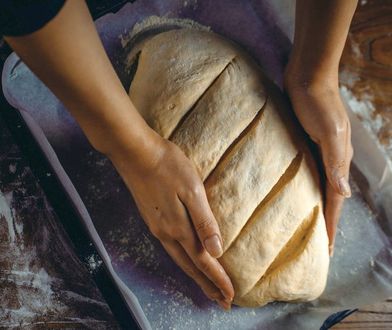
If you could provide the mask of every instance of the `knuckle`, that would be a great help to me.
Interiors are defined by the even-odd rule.
[[[213,223],[212,219],[208,218],[196,223],[195,227],[196,231],[200,233],[200,232],[204,232],[208,230],[212,225]]]
[[[335,143],[337,139],[338,140],[346,139],[346,138],[350,133],[350,126],[349,121],[346,115],[342,116],[344,117],[339,116],[328,121],[324,124],[324,130],[326,134],[322,134],[326,136],[325,142],[326,141]]]
[[[328,164],[328,169],[332,172],[339,170],[338,171],[346,166],[346,161],[344,159],[340,160],[338,160],[332,159]]]
[[[340,156],[345,158],[343,159],[337,159],[333,156],[328,158],[326,165],[327,175],[328,173],[332,176],[336,176],[343,171],[345,171],[349,168],[352,158],[353,160],[353,156],[354,152],[351,144],[350,144],[346,151],[345,155]]]
[[[196,182],[192,182],[189,186],[186,193],[188,200],[193,200],[201,196],[204,188],[200,183]]]
[[[210,293],[209,291],[207,295],[213,299],[213,300],[217,300],[221,298],[221,293],[217,291],[211,291]]]
[[[345,160],[341,160],[343,161],[334,162],[326,166],[326,173],[328,178],[334,182],[335,181],[344,173],[346,168],[346,164],[347,164]]]
[[[161,227],[155,224],[149,226],[149,229],[152,235],[156,238],[161,241],[166,241],[169,239],[169,235],[167,235],[167,232]]]
[[[349,149],[349,157],[350,161],[352,160],[354,155],[354,151],[351,143],[350,142]]]
[[[175,228],[170,231],[170,236],[175,240],[179,242],[185,242],[188,238],[189,235],[188,234],[186,231],[180,228]]]
[[[325,138],[327,139],[323,140],[326,142],[329,141],[334,138],[338,135],[338,130],[335,124],[329,124],[325,126],[325,130],[326,134]]]
[[[183,265],[182,268],[183,271],[190,277],[194,279],[198,276],[197,275],[194,269],[189,265]]]
[[[339,140],[346,137],[346,131],[340,123],[334,123],[334,124],[327,126],[326,130],[327,136],[327,142],[334,143],[337,141],[335,140]]]
[[[191,188],[192,193],[194,196],[198,196],[202,195],[202,193],[204,190],[204,186],[202,184],[198,183],[194,183]]]
[[[163,237],[163,233],[162,229],[157,226],[149,226],[149,229],[152,235],[158,239],[164,238]]]
[[[209,261],[205,258],[203,257],[199,257],[197,261],[197,265],[200,270],[204,273],[209,273],[211,269],[211,265]]]

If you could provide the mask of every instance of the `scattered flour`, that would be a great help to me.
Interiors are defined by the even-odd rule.
[[[1,192],[0,194],[0,208],[1,214],[6,223],[8,230],[8,236],[10,245],[14,246],[15,244],[15,240],[16,236],[15,229],[13,223],[13,218],[11,214],[11,210],[8,203],[9,203],[6,198]]]
[[[355,42],[353,38],[351,38],[351,50],[352,50],[355,57],[358,58],[362,58],[363,56],[363,54],[361,50],[360,45],[359,43]]]
[[[188,28],[208,31],[211,29],[208,27],[200,24],[190,19],[184,19],[164,17],[153,16],[149,16],[142,21],[135,24],[131,32],[124,35],[120,35],[121,44],[124,49],[127,46],[130,40],[140,33],[144,31],[149,30],[153,28],[157,28],[166,26],[171,25],[178,26],[184,28]],[[186,2],[187,4],[183,6],[187,6],[189,4]]]
[[[97,260],[97,255],[93,254],[87,258],[88,268],[89,272],[92,273],[102,265],[102,260],[98,259]]]
[[[9,172],[13,174],[16,172],[16,164],[10,164],[9,167]]]
[[[151,243],[151,239],[145,232],[137,236],[133,236],[131,231],[124,230],[120,228],[108,231],[108,238],[111,243],[115,243],[115,251],[111,251],[117,255],[116,259],[121,262],[126,262],[131,260],[135,266],[142,265],[151,271],[155,271],[159,268],[159,264],[156,262],[157,258],[155,246]],[[128,223],[132,223],[137,220],[131,217]]]
[[[16,324],[34,319],[37,315],[41,315],[47,312],[49,308],[58,307],[53,298],[53,292],[51,288],[52,279],[44,268],[34,269],[31,268],[37,256],[35,249],[30,247],[28,251],[24,251],[23,232],[23,224],[13,214],[11,206],[12,194],[5,195],[0,192],[0,226],[7,227],[8,234],[7,241],[8,248],[2,250],[1,261],[6,261],[9,266],[0,273],[0,282],[7,283],[11,282],[15,284],[16,292],[12,297],[3,292],[4,296],[1,298],[7,300],[7,307],[0,309],[0,327],[3,321],[7,320],[7,325]],[[12,304],[8,299],[12,299]]]
[[[361,98],[361,100],[357,99],[350,90],[346,86],[342,85],[340,88],[340,91],[343,97],[347,102],[351,109],[359,118],[366,129],[373,138],[375,142],[383,153],[385,154],[388,163],[392,170],[392,139],[385,145],[380,143],[378,137],[379,132],[385,125],[385,120],[381,115],[376,113],[372,95],[368,93],[364,93]]]

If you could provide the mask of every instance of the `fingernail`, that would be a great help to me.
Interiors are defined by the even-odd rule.
[[[225,301],[228,305],[229,304],[230,307],[232,303],[232,299],[225,299]]]
[[[227,302],[221,300],[217,300],[218,305],[222,308],[227,311],[231,309],[231,304]]]
[[[221,291],[221,292],[224,297],[226,301],[231,302],[233,299],[229,294],[222,290]]]
[[[211,294],[207,297],[213,301],[219,301],[217,300],[221,299],[221,294],[218,292]]]
[[[208,238],[204,241],[204,245],[206,249],[211,255],[211,256],[216,257],[216,258],[221,256],[223,252],[223,250],[221,242],[217,234],[214,234],[214,235]]]
[[[345,177],[341,177],[340,179],[339,177],[338,183],[340,191],[341,194],[346,197],[350,197],[351,195],[351,190],[349,185],[348,182]]]
[[[334,251],[334,247],[335,246],[331,245],[329,247],[329,253],[330,257],[333,257]]]
[[[216,300],[217,304],[223,309],[225,309],[225,307],[222,301],[218,300]]]

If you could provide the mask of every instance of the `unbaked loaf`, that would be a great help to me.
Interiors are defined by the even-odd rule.
[[[178,29],[158,34],[144,43],[140,49],[137,69],[131,84],[129,94],[131,99],[149,125],[162,136],[177,144],[194,163],[204,183],[210,205],[219,225],[224,245],[224,254],[219,260],[232,280],[235,290],[234,303],[243,306],[261,306],[273,301],[306,301],[316,299],[325,289],[329,263],[328,245],[318,173],[304,135],[292,114],[287,101],[276,86],[265,77],[259,67],[237,46],[213,33],[188,29]]]

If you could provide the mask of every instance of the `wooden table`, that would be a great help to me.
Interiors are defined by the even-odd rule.
[[[340,323],[333,327],[332,329],[337,329],[341,330],[346,329],[360,329],[379,330],[392,329],[392,299],[390,299],[385,302],[383,302],[369,306],[363,307],[359,310],[346,318]]]
[[[21,152],[3,121],[0,118],[0,311],[0,329],[9,329],[22,325],[27,329],[73,328],[118,329],[117,324],[108,306],[92,279],[88,270],[76,256],[73,246],[60,223],[37,179],[32,172]]]
[[[363,110],[357,113],[359,117],[377,138],[388,157],[392,160],[392,0],[370,0],[368,1],[360,1],[353,20],[346,46],[341,62],[340,79],[342,89],[363,105]],[[392,298],[384,302],[362,308],[345,319],[338,325],[334,326],[333,329],[392,329]]]

